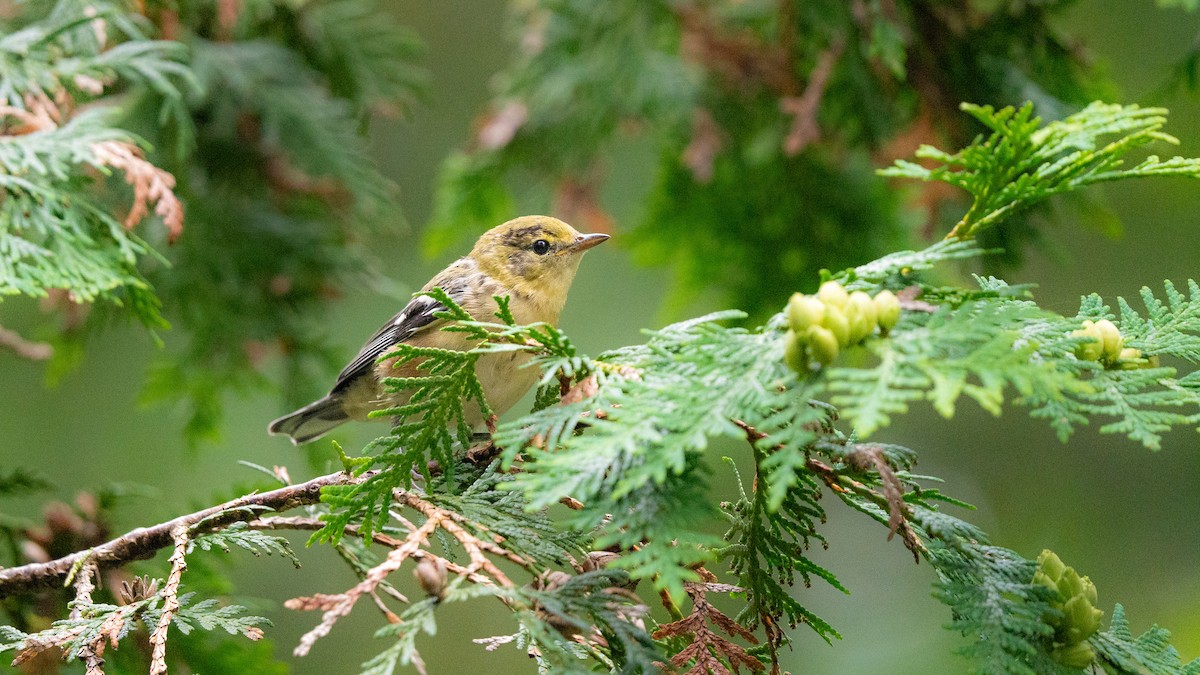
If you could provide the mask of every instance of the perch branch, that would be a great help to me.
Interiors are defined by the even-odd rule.
[[[152,558],[159,550],[175,545],[172,533],[179,526],[191,527],[204,520],[204,531],[220,529],[235,522],[254,520],[259,515],[253,510],[244,507],[263,507],[279,512],[319,502],[321,489],[326,486],[362,483],[376,472],[370,472],[358,477],[342,472],[317,477],[304,483],[288,486],[267,492],[251,494],[147,528],[137,528],[117,538],[86,551],[80,551],[52,561],[0,569],[0,598],[21,591],[61,584],[75,565],[85,559],[96,564],[100,570],[118,567],[132,561]]]

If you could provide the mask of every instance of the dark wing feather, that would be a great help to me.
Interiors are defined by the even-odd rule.
[[[370,372],[379,358],[391,350],[394,345],[410,338],[420,330],[439,320],[433,315],[437,312],[444,311],[447,307],[427,296],[418,296],[377,331],[366,343],[355,357],[340,373],[330,393],[337,393],[359,377]]]

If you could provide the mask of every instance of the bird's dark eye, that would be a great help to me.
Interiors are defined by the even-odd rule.
[[[550,243],[542,238],[534,242],[532,248],[533,252],[538,255],[544,255],[548,253],[550,249]]]

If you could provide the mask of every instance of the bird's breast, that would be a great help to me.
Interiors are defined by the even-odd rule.
[[[522,352],[505,352],[481,355],[476,364],[476,371],[489,405],[495,414],[500,415],[508,410],[519,401],[538,379],[540,373],[537,368],[528,365],[530,355]]]

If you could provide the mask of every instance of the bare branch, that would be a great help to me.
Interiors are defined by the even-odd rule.
[[[70,618],[75,619],[82,618],[84,608],[93,604],[91,594],[95,589],[94,580],[99,573],[94,561],[89,560],[83,564],[77,573],[74,584],[76,593],[74,602],[71,607]],[[103,668],[104,661],[101,656],[104,646],[103,641],[99,640],[96,644],[83,645],[77,655],[86,666],[86,675],[104,675]]]
[[[171,569],[162,593],[164,599],[162,612],[157,625],[150,637],[152,648],[152,656],[149,675],[162,675],[167,672],[166,657],[166,644],[169,627],[180,606],[178,593],[182,575],[186,568],[186,552],[189,540],[189,526],[185,523],[181,523],[172,529],[171,536],[174,542],[174,551],[169,559]]]
[[[245,496],[147,528],[138,528],[101,545],[48,562],[29,564],[0,570],[0,598],[19,591],[59,585],[75,565],[87,557],[101,570],[118,567],[133,561],[152,558],[157,551],[175,544],[171,534],[180,524],[190,527],[204,520],[204,531],[218,530],[235,522],[255,520],[256,514],[246,506],[259,506],[282,512],[301,506],[319,503],[321,488],[334,485],[349,485],[361,483],[376,473],[370,472],[358,477],[342,472],[318,477],[306,482],[263,493]]]
[[[0,327],[0,346],[9,349],[22,358],[33,360],[47,360],[53,355],[53,347],[46,343],[30,341],[14,331]]]

